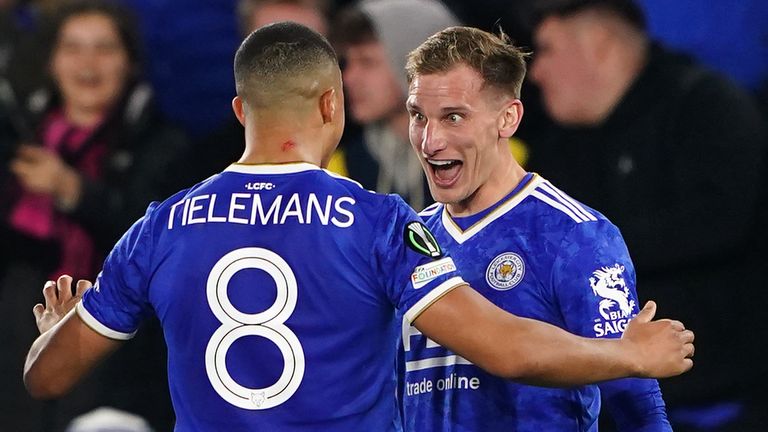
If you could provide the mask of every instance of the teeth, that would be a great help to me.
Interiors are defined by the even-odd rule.
[[[451,164],[455,161],[449,160],[436,160],[428,159],[428,163],[438,166],[446,166]]]

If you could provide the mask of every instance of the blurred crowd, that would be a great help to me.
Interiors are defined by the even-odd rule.
[[[157,322],[149,322],[123,350],[64,399],[40,402],[27,397],[21,379],[24,356],[37,334],[31,308],[42,299],[42,283],[63,273],[92,280],[113,244],[153,200],[160,200],[221,170],[239,158],[244,147],[243,130],[229,108],[234,91],[231,63],[240,40],[254,29],[276,21],[297,21],[327,36],[342,60],[348,118],[345,135],[328,168],[379,192],[398,193],[418,211],[432,202],[421,168],[408,143],[407,86],[403,70],[407,53],[440,29],[461,24],[507,33],[517,44],[531,51],[528,78],[522,93],[526,122],[510,144],[518,161],[609,217],[622,231],[636,267],[639,297],[658,301],[660,314],[680,319],[697,334],[696,367],[688,374],[660,382],[674,429],[681,431],[768,431],[767,399],[768,367],[761,357],[768,326],[761,313],[768,304],[768,290],[762,276],[766,259],[766,152],[768,141],[768,3],[761,0],[660,1],[638,0],[635,5],[608,11],[574,0],[360,0],[166,0],[0,0],[0,309],[5,327],[0,333],[0,431],[100,430],[81,416],[103,406],[98,418],[123,411],[143,418],[134,430],[172,430],[173,417],[165,374],[165,348]],[[614,430],[607,418],[600,430]]]

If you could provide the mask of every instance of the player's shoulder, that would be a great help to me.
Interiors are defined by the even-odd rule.
[[[168,215],[178,204],[182,202],[197,190],[210,179],[210,178],[191,187],[180,190],[162,201],[154,201],[149,204],[142,219],[153,224],[160,223],[161,220],[167,219]]]
[[[382,199],[383,195],[364,188],[360,183],[350,178],[327,169],[318,170],[318,175],[324,178],[326,182],[346,191],[347,191],[351,194],[364,200],[373,200]]]
[[[546,225],[550,228],[559,226],[565,233],[574,229],[587,230],[599,230],[606,226],[613,225],[603,214],[574,198],[554,185],[543,177],[538,176],[537,182],[530,194],[534,209],[535,219],[538,223]]]
[[[439,203],[435,203],[431,205],[418,212],[418,216],[420,216],[426,225],[429,226],[435,221],[439,221],[441,217],[444,206],[444,204]]]
[[[440,213],[444,205],[440,203],[433,203],[419,212],[417,214],[423,218],[426,218]]]
[[[201,189],[204,189],[222,173],[218,173],[209,177],[206,179],[195,184],[190,187],[182,189],[162,201],[152,203],[151,207],[155,212],[159,212],[170,209],[174,205],[188,197],[198,194]]]

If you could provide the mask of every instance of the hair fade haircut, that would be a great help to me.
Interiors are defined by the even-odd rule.
[[[282,22],[265,26],[251,33],[242,43],[236,53],[234,63],[234,71],[237,94],[252,106],[261,106],[265,103],[273,102],[291,94],[306,95],[304,89],[296,83],[303,78],[312,76],[322,69],[330,67],[338,67],[338,61],[334,50],[323,36],[303,25],[291,22]],[[273,95],[268,99],[263,99],[265,95]]]
[[[484,85],[503,91],[516,98],[520,98],[521,87],[526,73],[526,59],[529,54],[512,44],[506,34],[500,30],[498,35],[470,27],[457,26],[448,28],[433,35],[409,54],[406,70],[408,82],[412,82],[416,76],[446,72],[459,65],[466,65],[478,72],[484,81]]]

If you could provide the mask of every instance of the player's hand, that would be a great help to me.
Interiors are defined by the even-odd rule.
[[[80,300],[84,292],[93,285],[88,280],[78,280],[75,292],[72,292],[72,277],[65,275],[59,277],[57,282],[49,281],[44,285],[43,292],[45,304],[36,304],[33,309],[33,313],[35,317],[38,328],[41,334],[47,331],[61,321],[68,312],[73,309]]]
[[[637,364],[638,376],[653,378],[663,378],[681,374],[692,368],[693,364],[692,358],[694,354],[694,333],[686,329],[680,321],[665,319],[652,321],[656,311],[656,303],[650,300],[636,317],[631,320],[624,333],[622,340],[628,343],[630,347],[630,351],[634,357],[633,362]]]

